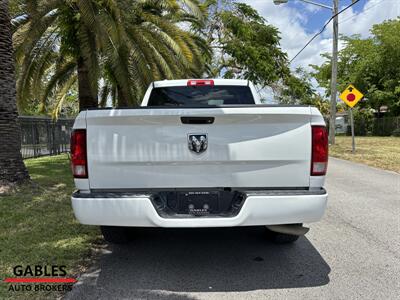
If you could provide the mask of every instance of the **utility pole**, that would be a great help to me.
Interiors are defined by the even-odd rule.
[[[335,16],[333,20],[333,39],[332,58],[331,67],[332,65],[331,74],[331,101],[329,127],[329,141],[331,145],[335,144],[335,125],[336,113],[337,91],[337,80],[338,58],[338,10],[339,0],[333,0],[333,15]]]
[[[333,39],[332,56],[331,67],[332,65],[331,74],[331,99],[330,108],[329,131],[329,141],[331,145],[335,144],[335,124],[336,114],[337,92],[337,80],[338,58],[338,14],[339,0],[333,0],[333,6],[331,7],[325,4],[316,2],[312,0],[300,0],[300,1],[327,9],[328,9],[332,12],[333,20]],[[286,4],[289,0],[273,0],[274,5]],[[352,0],[353,4],[356,0]]]

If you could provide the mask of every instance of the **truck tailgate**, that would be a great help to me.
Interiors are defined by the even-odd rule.
[[[89,183],[91,189],[123,189],[224,187],[261,188],[308,187],[310,176],[311,142],[310,107],[277,107],[251,106],[245,107],[211,108],[152,108],[101,110],[88,111],[86,115],[87,133],[87,148]],[[192,136],[207,136],[207,149],[200,154],[190,150],[188,138]],[[183,124],[180,117],[202,117],[215,118],[212,124]]]

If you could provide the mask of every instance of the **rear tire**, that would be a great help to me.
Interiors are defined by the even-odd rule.
[[[101,231],[105,240],[110,243],[117,244],[124,244],[128,242],[129,242],[128,228],[124,227],[112,226],[101,226]]]
[[[266,229],[267,233],[266,231],[267,239],[270,241],[276,244],[288,244],[296,242],[299,238],[301,236],[296,235],[280,233],[274,232],[268,229]]]

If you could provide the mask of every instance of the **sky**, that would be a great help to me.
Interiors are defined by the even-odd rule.
[[[330,10],[301,2],[300,0],[288,0],[288,4],[274,5],[272,0],[241,0],[254,8],[266,19],[268,23],[278,28],[281,34],[281,48],[288,53],[289,61],[301,49],[314,34],[320,30],[332,14]],[[339,33],[345,35],[359,34],[363,37],[369,37],[372,26],[388,19],[394,19],[400,15],[400,0],[361,0],[343,13],[339,15]],[[310,71],[309,64],[320,64],[324,61],[319,54],[332,51],[332,23],[330,23],[324,33],[314,40],[291,64],[291,68],[302,67]],[[339,10],[351,4],[351,0],[339,0]],[[314,1],[331,6],[334,0],[316,0]]]

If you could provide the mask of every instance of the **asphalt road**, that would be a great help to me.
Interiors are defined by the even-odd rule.
[[[129,246],[110,246],[88,274],[82,277],[71,293],[67,295],[66,299],[174,299],[178,300],[203,299],[400,299],[400,175],[336,159],[331,159],[326,187],[330,197],[326,215],[321,222],[310,225],[311,231],[294,245],[278,246],[265,241],[262,228],[207,229],[191,230],[170,230],[154,229],[145,231]]]

